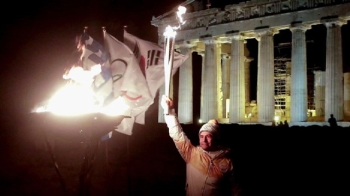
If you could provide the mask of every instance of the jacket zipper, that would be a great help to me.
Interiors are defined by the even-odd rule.
[[[208,168],[206,176],[202,190],[202,196],[204,195],[205,188],[207,180],[209,176],[209,172],[213,164],[214,159],[218,157],[218,156],[222,154],[222,152],[218,153],[215,157],[211,158],[209,154],[210,160],[210,164]]]

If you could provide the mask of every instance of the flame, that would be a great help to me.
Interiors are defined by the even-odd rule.
[[[169,25],[166,27],[163,35],[167,37],[175,37],[176,35],[176,30],[177,30],[184,24],[185,24],[186,21],[183,20],[182,16],[186,11],[186,7],[183,6],[179,6],[178,9],[177,13],[177,17],[179,21],[179,25],[173,27]]]
[[[63,78],[66,79],[70,79],[80,84],[84,84],[89,85],[94,81],[94,76],[99,75],[97,74],[101,73],[101,66],[102,65],[98,64],[91,67],[90,70],[84,70],[82,67],[78,66],[74,66],[70,69],[68,73],[63,75]]]
[[[50,99],[47,104],[37,107],[33,112],[50,112],[54,114],[60,115],[71,116],[79,115],[91,113],[102,113],[110,116],[125,115],[130,115],[127,113],[130,107],[125,103],[124,98],[119,97],[106,106],[103,106],[103,101],[100,101],[93,90],[91,86],[94,81],[94,77],[101,72],[101,65],[97,65],[93,66],[88,70],[84,70],[82,67],[74,66],[67,73],[63,75],[63,78],[70,81],[63,87],[56,92]]]
[[[162,34],[166,37],[175,37],[176,36],[176,32],[173,27],[172,28],[169,24],[165,29],[164,34]]]
[[[186,7],[183,6],[179,6],[178,8],[177,17],[179,18],[180,22],[181,26],[182,25],[186,22],[184,21],[183,20],[182,15],[185,14],[186,10]]]
[[[53,113],[61,115],[78,115],[80,114],[96,112],[98,108],[94,101],[94,93],[91,89],[84,85],[70,83],[66,86],[58,91],[49,101],[48,107],[47,109]]]

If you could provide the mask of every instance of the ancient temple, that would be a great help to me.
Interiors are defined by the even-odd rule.
[[[350,108],[350,77],[344,68],[342,26],[347,25],[350,18],[350,0],[252,0],[224,6],[224,8],[213,8],[209,5],[200,11],[197,4],[191,4],[185,5],[190,11],[183,16],[186,23],[177,31],[176,40],[176,47],[179,52],[191,55],[179,69],[178,98],[178,107],[177,112],[181,123],[192,123],[198,120],[205,122],[214,118],[219,119],[221,123],[256,123],[269,125],[274,121],[288,121],[290,125],[310,125],[315,124],[326,125],[329,117],[332,113],[341,126],[349,126]],[[307,58],[308,42],[305,35],[312,27],[323,25],[326,32],[324,53],[325,64],[324,68],[316,69],[310,71]],[[175,26],[179,22],[174,14],[152,18],[151,24],[158,28],[159,44],[162,45],[164,41],[163,33],[166,26]],[[193,52],[201,57],[201,86],[193,87]],[[200,88],[200,119],[193,119],[193,95],[194,88]],[[289,31],[291,35],[291,41],[276,43],[274,37],[283,31]],[[257,58],[251,57],[246,43],[251,40],[255,40],[257,44]],[[257,75],[254,81],[251,77],[251,61],[257,61]],[[279,55],[276,49],[289,48],[288,55]],[[251,92],[252,86],[256,86],[256,92]],[[158,121],[162,122],[161,114]],[[160,88],[161,95],[164,88]]]

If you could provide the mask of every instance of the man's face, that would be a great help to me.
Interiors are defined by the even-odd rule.
[[[212,134],[210,132],[204,131],[200,133],[199,137],[200,143],[200,147],[204,150],[208,151],[215,150],[214,142],[214,138]]]

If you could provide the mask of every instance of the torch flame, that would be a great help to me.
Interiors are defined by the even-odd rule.
[[[163,35],[166,37],[175,37],[176,35],[176,30],[177,30],[184,24],[185,24],[186,21],[183,21],[182,15],[186,12],[186,7],[183,6],[179,6],[178,9],[177,13],[177,17],[179,21],[180,24],[177,26],[173,26],[173,27],[169,25],[166,27]]]
[[[180,22],[181,26],[182,25],[186,22],[185,21],[184,22],[182,16],[186,11],[186,7],[182,6],[179,6],[178,8],[177,17],[179,18]]]
[[[176,30],[180,28],[185,22],[183,21],[182,16],[186,11],[186,7],[180,6],[179,5],[177,15],[180,24],[178,26],[172,27],[169,24],[165,29],[165,30],[163,34],[165,39],[164,43],[165,47],[164,59],[164,63],[165,93],[166,96],[169,96],[170,92],[170,87],[172,71],[173,62],[174,54],[174,48],[175,42]],[[165,114],[168,114],[168,109],[170,108],[168,108],[164,110]]]
[[[176,32],[173,27],[172,27],[169,25],[168,25],[165,30],[163,35],[166,37],[170,37],[174,38],[176,36]]]

